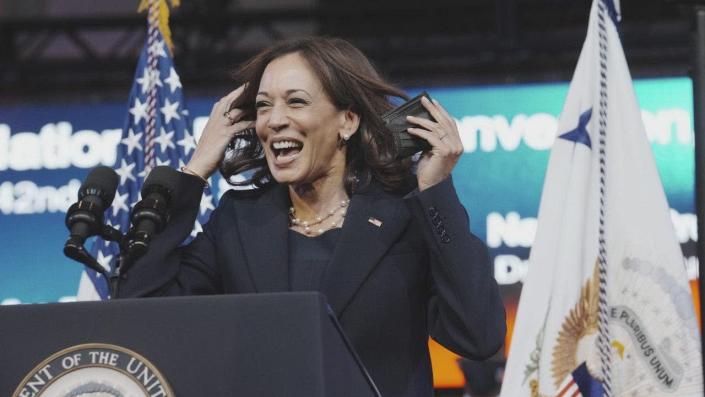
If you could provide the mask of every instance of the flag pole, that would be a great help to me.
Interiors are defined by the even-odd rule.
[[[693,7],[695,19],[695,33],[694,42],[695,46],[693,68],[691,72],[693,83],[693,87],[695,142],[695,201],[697,214],[698,238],[697,244],[698,268],[698,282],[700,311],[701,339],[701,355],[705,364],[705,340],[702,332],[705,328],[705,324],[703,315],[705,290],[704,285],[705,277],[705,113],[703,109],[705,105],[705,5],[699,4]],[[705,366],[704,365],[703,375],[705,379]]]
[[[156,131],[157,111],[157,87],[155,83],[156,78],[150,78],[150,83],[148,91],[148,102],[147,111],[148,115],[147,122],[147,127],[145,130],[145,148],[144,155],[145,169],[147,173],[156,165],[154,149]],[[147,15],[148,23],[147,43],[148,47],[148,66],[150,75],[154,76],[158,75],[158,58],[155,53],[155,45],[159,31],[159,21],[160,13],[159,0],[149,0],[148,13]]]

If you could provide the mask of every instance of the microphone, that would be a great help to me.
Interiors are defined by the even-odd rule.
[[[167,166],[157,166],[150,172],[143,185],[141,192],[142,199],[135,205],[131,217],[131,222],[133,226],[128,233],[126,246],[129,256],[133,261],[144,254],[147,250],[153,235],[160,233],[164,228],[169,219],[169,205],[178,185],[178,172]]]
[[[108,167],[100,166],[91,171],[78,191],[78,201],[69,208],[64,222],[69,230],[70,235],[64,246],[64,255],[80,262],[102,274],[107,274],[106,270],[87,253],[84,247],[84,243],[87,238],[96,235],[100,235],[111,240],[118,240],[121,236],[120,232],[104,225],[104,212],[112,203],[117,189],[119,178],[115,171]]]
[[[105,166],[99,166],[91,171],[78,191],[78,201],[71,206],[67,212],[65,220],[66,225],[70,232],[69,242],[82,246],[86,239],[91,236],[99,234],[103,231],[104,227],[103,219],[105,210],[111,205],[117,189],[119,178],[114,170]]]

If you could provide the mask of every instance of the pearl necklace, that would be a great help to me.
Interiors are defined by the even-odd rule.
[[[302,227],[305,234],[310,236],[319,235],[328,230],[337,227],[339,222],[345,218],[347,212],[347,208],[350,201],[348,198],[340,202],[338,206],[332,209],[324,216],[316,216],[314,220],[303,220],[295,216],[295,209],[292,205],[289,210],[289,216],[290,226]],[[327,229],[320,227],[315,230],[312,229],[313,226],[319,225],[330,218],[338,212],[342,210],[339,221],[332,221],[329,228]]]

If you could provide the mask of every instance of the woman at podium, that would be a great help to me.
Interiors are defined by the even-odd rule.
[[[120,282],[121,297],[298,291],[322,291],[383,396],[433,396],[433,388],[428,345],[428,336],[460,355],[477,360],[491,356],[503,345],[506,318],[485,244],[470,232],[468,214],[458,199],[450,174],[464,149],[455,122],[438,102],[423,98],[420,105],[431,117],[408,117],[408,133],[419,138],[426,148],[420,156],[399,158],[394,138],[380,116],[392,109],[389,97],[407,98],[403,92],[385,82],[362,53],[343,39],[312,38],[283,41],[263,51],[242,66],[236,74],[240,87],[215,103],[194,155],[182,171],[170,221],[165,230],[155,237],[147,254],[135,264]],[[206,180],[219,168],[226,178],[254,188],[227,191],[201,233],[188,246],[178,247],[192,229]]]

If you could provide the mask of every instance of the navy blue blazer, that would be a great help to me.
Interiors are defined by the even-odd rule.
[[[432,375],[428,347],[428,336],[460,355],[475,359],[489,358],[502,347],[505,334],[505,314],[485,244],[470,233],[467,213],[459,201],[451,180],[449,179],[422,192],[411,193],[404,197],[388,193],[376,187],[352,196],[342,230],[324,279],[322,290],[348,336],[384,397],[418,396],[429,397],[433,395]],[[269,292],[289,291],[287,231],[289,202],[287,186],[277,184],[255,191],[229,191],[223,196],[201,234],[189,245],[177,248],[190,231],[199,209],[202,185],[197,178],[183,173],[170,222],[166,229],[153,240],[149,252],[131,268],[120,283],[120,297]]]

